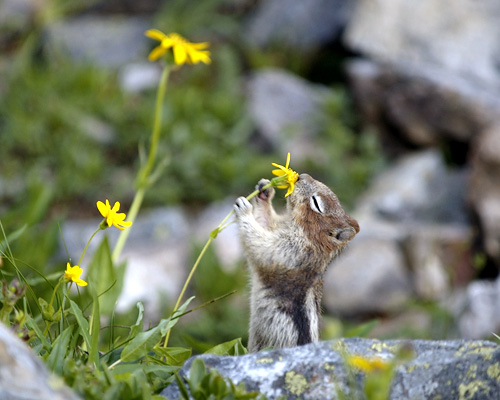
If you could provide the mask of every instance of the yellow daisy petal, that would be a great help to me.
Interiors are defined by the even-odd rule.
[[[164,55],[167,51],[168,50],[161,46],[163,45],[158,45],[160,46],[155,47],[150,53],[148,57],[149,61],[155,61],[157,60]]]
[[[168,35],[166,35],[162,32],[156,29],[150,29],[145,32],[145,35],[150,38],[156,40],[161,41]]]
[[[178,44],[173,47],[174,59],[174,60],[177,65],[181,65],[185,63],[187,59],[187,53],[185,47],[182,45]]]

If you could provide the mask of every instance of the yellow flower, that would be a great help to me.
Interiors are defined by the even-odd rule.
[[[358,355],[354,355],[349,357],[348,358],[348,363],[353,367],[363,372],[368,373],[375,371],[382,371],[387,369],[391,364],[377,357],[371,358],[366,358],[362,356]]]
[[[132,225],[132,222],[123,221],[126,217],[126,213],[118,213],[120,206],[120,202],[115,202],[115,203],[112,209],[108,199],[106,199],[106,204],[100,201],[97,202],[97,207],[102,216],[104,217],[108,228],[112,225],[116,227],[121,230]]]
[[[172,48],[175,63],[178,65],[182,65],[185,63],[194,64],[201,62],[207,64],[211,64],[210,51],[205,49],[209,46],[209,42],[197,43],[191,43],[180,35],[175,33],[171,33],[167,35],[160,31],[155,29],[152,29],[145,32],[145,35],[152,39],[160,41],[160,45],[154,48],[147,58],[151,61],[155,61],[168,52],[169,49]]]
[[[286,183],[282,185],[276,186],[279,188],[288,188],[288,190],[284,197],[288,196],[293,192],[296,181],[298,180],[299,174],[293,170],[289,168],[290,160],[290,152],[287,155],[286,165],[284,166],[274,163],[271,164],[278,168],[277,170],[273,170],[272,173],[277,176],[286,176]]]
[[[83,271],[79,266],[73,266],[72,268],[69,262],[67,262],[67,267],[64,275],[65,279],[69,282],[70,281],[75,283],[79,286],[87,286],[87,282],[81,279],[80,278],[81,275]]]

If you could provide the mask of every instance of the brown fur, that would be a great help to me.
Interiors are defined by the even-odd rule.
[[[359,225],[354,219],[345,213],[336,196],[328,187],[306,174],[302,174],[296,183],[294,191],[287,199],[287,211],[282,215],[276,214],[272,206],[273,187],[262,192],[250,203],[242,196],[236,201],[235,208],[241,238],[251,275],[251,310],[249,340],[249,351],[256,351],[272,346],[276,348],[294,346],[318,340],[319,332],[318,325],[322,293],[324,272],[331,261],[359,231]],[[270,181],[261,180],[258,185],[260,188]]]

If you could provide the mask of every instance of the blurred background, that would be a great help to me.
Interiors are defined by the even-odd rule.
[[[143,301],[150,324],[168,315],[193,262],[209,234],[229,212],[236,197],[250,193],[260,177],[271,177],[271,161],[283,164],[290,150],[293,170],[308,173],[330,186],[361,227],[361,232],[329,270],[325,280],[323,339],[361,334],[378,338],[487,338],[500,331],[500,161],[500,2],[456,0],[452,8],[438,0],[221,0],[1,0],[0,5],[0,220],[12,251],[28,277],[60,272],[69,256],[76,260],[100,220],[95,204],[97,200],[120,201],[126,213],[133,197],[140,149],[147,148],[152,127],[155,95],[162,67],[146,60],[155,43],[143,35],[147,28],[179,33],[193,42],[211,42],[212,65],[185,66],[171,75],[165,101],[160,154],[168,167],[148,194],[123,254],[127,269],[116,311],[118,319],[134,319],[136,301]],[[237,293],[185,317],[173,333],[172,344],[189,345],[199,351],[226,340],[247,336],[248,306],[247,273],[234,224],[218,236],[189,289],[200,304],[236,289]],[[14,274],[5,259],[0,265],[5,280]],[[50,293],[50,286],[34,278],[29,283]],[[106,231],[112,243],[118,232]],[[2,234],[0,245],[5,252],[6,242]]]

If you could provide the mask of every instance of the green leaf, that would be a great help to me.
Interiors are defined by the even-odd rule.
[[[82,336],[85,342],[87,351],[91,348],[91,338],[89,332],[89,324],[86,318],[84,317],[82,312],[78,305],[72,300],[70,300],[70,313],[74,315],[76,319],[77,323],[79,327],[79,332]]]
[[[165,336],[168,331],[177,323],[179,319],[185,311],[190,302],[196,297],[192,296],[184,303],[178,308],[176,312],[174,312],[172,316],[169,318],[160,322],[159,326],[161,326],[161,332],[162,336]]]
[[[135,324],[130,327],[130,332],[128,338],[129,339],[133,338],[134,337],[140,332],[142,332],[143,328],[144,307],[144,306],[142,302],[138,302],[136,305],[138,309],[138,316]]]
[[[8,242],[9,246],[11,244],[24,233],[28,225],[29,224],[24,224],[23,226],[10,234],[4,239],[0,242],[0,249],[5,249]]]
[[[43,334],[41,330],[30,314],[26,313],[26,325],[32,329],[33,329],[37,337],[40,341],[44,349],[45,349],[50,352],[51,346],[50,344]]]
[[[223,356],[231,356],[247,354],[247,351],[241,342],[241,338],[238,338],[215,346],[205,352],[208,353]]]
[[[100,322],[100,304],[98,300],[96,291],[92,288],[90,288],[91,293],[93,298],[92,321],[92,325],[91,340],[89,350],[89,360],[94,363],[95,367],[98,368],[99,364],[99,344]]]
[[[359,325],[347,331],[344,335],[346,337],[365,337],[379,324],[379,320],[375,319]]]
[[[166,319],[162,319],[156,327],[152,328],[147,331],[138,333],[124,348],[120,357],[123,362],[133,361],[144,357],[148,352],[152,350],[161,339],[176,323],[194,297],[190,297],[173,315],[173,316]]]
[[[54,342],[50,353],[46,361],[47,367],[52,371],[59,375],[62,375],[64,359],[67,353],[71,350],[68,346],[72,334],[73,326],[69,326],[58,336]]]
[[[123,286],[123,281],[126,268],[125,262],[115,267],[112,261],[111,251],[107,237],[104,237],[100,245],[94,254],[89,266],[88,273],[88,279],[95,288],[99,296],[99,306],[100,312],[104,315],[110,314],[114,308]]]
[[[168,347],[166,348],[158,346],[154,346],[153,350],[156,355],[160,357],[165,357],[167,365],[178,366],[182,366],[187,359],[191,356],[192,350],[187,348],[177,347]]]
[[[127,362],[137,360],[145,356],[160,340],[162,336],[161,331],[161,326],[159,325],[147,331],[138,333],[124,348],[122,352],[120,357],[123,362]]]
[[[182,377],[181,379],[177,373],[176,372],[175,376],[182,399],[186,400],[190,400],[190,397],[187,389],[182,379]]]
[[[204,363],[202,359],[198,358],[193,361],[190,369],[189,380],[189,384],[192,392],[197,391],[203,379],[206,374],[206,368]]]

